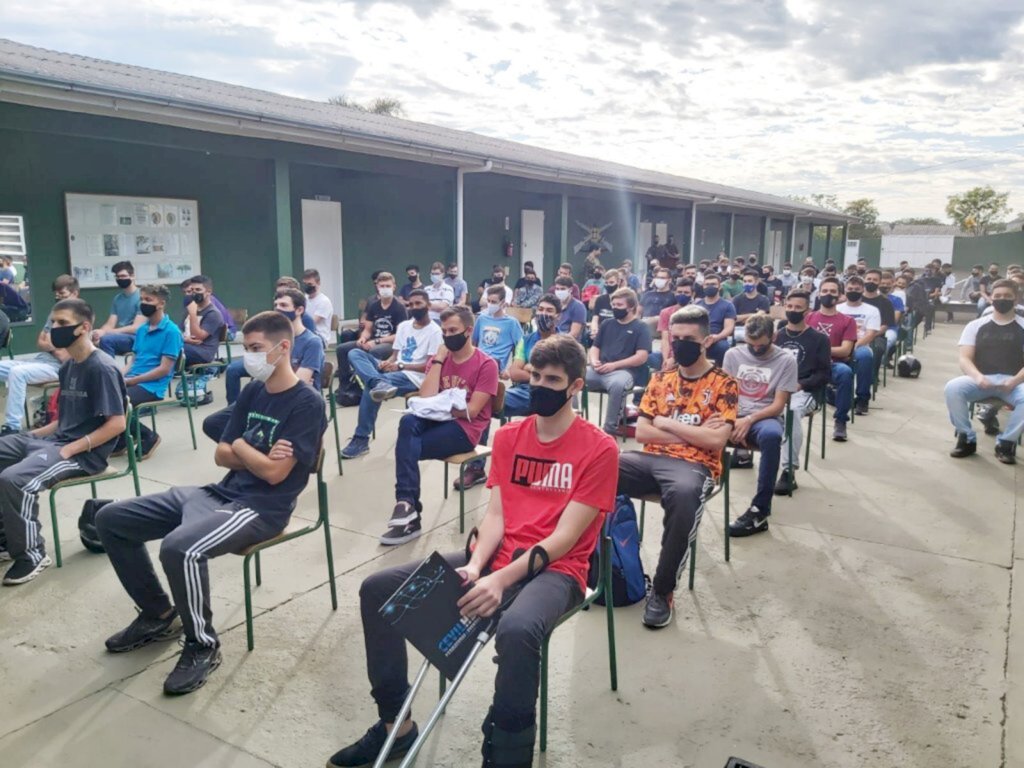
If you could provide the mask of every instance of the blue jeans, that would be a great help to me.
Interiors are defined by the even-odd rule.
[[[832,389],[826,389],[827,401],[835,407],[835,421],[843,423],[848,422],[850,409],[852,405],[854,372],[849,365],[844,363],[831,362],[831,377]]]
[[[707,356],[714,361],[715,365],[720,367],[722,366],[725,354],[731,346],[729,339],[723,339],[711,345],[707,352]]]
[[[238,398],[241,388],[241,381],[242,377],[250,377],[245,368],[243,359],[236,359],[226,368],[226,381],[225,385],[226,393],[226,397],[228,404],[233,404]]]
[[[997,440],[1003,440],[1015,443],[1024,431],[1024,384],[1018,385],[1010,392],[994,387],[985,388],[980,386],[969,376],[960,376],[949,381],[945,388],[945,397],[950,419],[957,432],[969,441],[976,441],[976,434],[972,427],[969,415],[969,407],[970,403],[990,398],[999,398],[1014,408],[1003,431],[997,436]],[[986,378],[995,386],[1009,380],[1013,377],[1005,374],[988,374]]]
[[[763,419],[754,423],[750,428],[746,442],[757,447],[760,452],[759,469],[757,489],[751,504],[764,513],[770,513],[773,496],[781,458],[781,447],[784,435],[783,422],[779,419]]]
[[[4,425],[20,430],[26,401],[28,385],[42,383],[58,378],[59,363],[19,360],[0,360],[0,381],[7,381],[7,393]]]
[[[518,384],[506,390],[505,394],[504,411],[505,416],[529,416],[530,388],[528,384]]]
[[[662,353],[659,351],[654,351],[649,354],[648,358],[647,365],[652,371],[657,372],[661,370],[664,361]]]
[[[121,333],[108,333],[101,337],[98,345],[101,350],[112,356],[119,354],[122,355],[132,351],[134,344],[134,336],[129,334]]]
[[[871,399],[871,392],[874,379],[874,355],[871,347],[867,345],[855,347],[851,360],[855,372],[856,386],[856,401],[860,403],[868,403]]]
[[[384,381],[398,389],[398,395],[418,391],[417,387],[404,372],[398,371],[383,373],[379,370],[379,362],[372,354],[360,349],[354,349],[349,352],[348,362],[354,372],[363,383],[363,388],[359,406],[357,424],[353,438],[369,439],[374,428],[380,405],[371,398],[370,392],[377,383]]]
[[[395,501],[406,501],[417,506],[420,496],[420,482],[419,461],[426,459],[441,459],[455,454],[468,452],[475,448],[457,421],[438,422],[420,418],[412,414],[405,414],[400,421],[395,451],[396,469]]]

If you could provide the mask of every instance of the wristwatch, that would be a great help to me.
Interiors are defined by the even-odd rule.
[[[404,362],[397,362],[397,367],[399,371],[403,371],[405,367],[405,366]]]

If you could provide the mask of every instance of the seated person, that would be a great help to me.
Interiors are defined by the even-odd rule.
[[[560,301],[551,294],[544,294],[537,303],[535,318],[537,330],[520,340],[517,346],[509,371],[509,378],[512,384],[505,392],[504,412],[506,417],[517,416],[525,416],[529,414],[530,390],[529,384],[532,368],[529,362],[531,352],[539,341],[556,335],[559,318]]]
[[[444,282],[445,268],[441,262],[436,261],[431,265],[430,277],[431,283],[425,287],[430,303],[430,309],[429,314],[432,321],[439,321],[441,313],[451,307],[454,303],[454,292],[451,286]]]
[[[289,276],[281,276],[275,283],[275,294],[283,288],[291,288],[296,290],[302,292],[302,287],[298,280]],[[316,334],[316,327],[312,318],[304,312],[301,315],[302,326],[309,332]]]
[[[413,290],[420,289],[425,289],[425,286],[420,279],[420,267],[415,264],[411,264],[406,267],[407,283],[402,286],[398,292],[398,298],[400,302],[407,305],[409,295]]]
[[[349,362],[349,353],[356,348],[366,352],[379,360],[387,360],[392,354],[396,331],[400,323],[408,319],[408,314],[405,306],[395,298],[396,279],[388,272],[379,272],[375,282],[378,299],[369,304],[361,320],[361,332],[356,340],[338,345],[336,352],[338,365],[339,391],[347,389],[359,390],[358,382],[352,382],[352,372]]]
[[[964,329],[959,340],[959,364],[963,375],[948,382],[944,388],[948,413],[957,433],[957,442],[950,455],[957,459],[969,456],[977,451],[977,438],[970,421],[969,410],[970,403],[992,398],[998,399],[1014,407],[1005,429],[996,435],[995,456],[1001,463],[1015,464],[1016,443],[1024,430],[1024,319],[1015,314],[1015,305],[1019,296],[1018,287],[1013,280],[1001,279],[992,282],[989,292],[993,313],[971,321]]]
[[[763,265],[761,271],[760,285],[765,288],[765,294],[770,302],[774,303],[776,293],[781,294],[783,287],[782,281],[774,273],[774,268],[770,265]]]
[[[881,331],[881,315],[875,307],[864,302],[864,279],[857,275],[853,275],[847,279],[845,290],[846,301],[836,307],[838,312],[853,319],[857,327],[857,339],[851,361],[855,374],[855,412],[857,416],[868,415],[875,372],[875,356],[872,344]]]
[[[597,266],[590,269],[589,276],[582,287],[580,300],[589,308],[593,309],[593,301],[600,295],[604,294],[604,267]]]
[[[620,456],[618,493],[636,497],[657,493],[661,495],[664,514],[660,554],[642,619],[644,625],[654,629],[666,626],[672,621],[675,587],[688,558],[690,542],[696,535],[705,502],[722,470],[721,458],[736,417],[737,383],[707,358],[709,319],[707,310],[697,305],[680,308],[673,316],[670,326],[674,359],[678,367],[674,370],[654,373],[641,402],[636,437],[643,446],[643,452],[627,451]]]
[[[647,324],[637,318],[638,301],[635,294],[630,288],[617,290],[612,296],[613,319],[601,325],[588,354],[589,364],[586,375],[586,384],[590,392],[607,392],[608,399],[603,428],[606,433],[613,435],[619,434],[619,425],[625,404],[625,394],[646,376],[646,366],[651,347],[651,334]]]
[[[139,312],[140,294],[135,281],[135,269],[130,261],[123,261],[114,264],[111,268],[117,285],[120,290],[112,299],[111,313],[103,325],[93,331],[93,342],[109,355],[126,354],[132,350],[134,333],[144,321]]]
[[[591,338],[596,337],[601,323],[613,317],[611,306],[611,295],[622,287],[627,287],[620,271],[616,269],[610,269],[603,272],[602,293],[594,298],[590,306],[591,318],[589,327]]]
[[[525,308],[532,308],[536,307],[538,300],[544,293],[540,279],[536,274],[532,266],[529,266],[524,269],[524,276],[517,282],[513,292],[513,306]]]
[[[571,277],[560,276],[556,278],[553,291],[551,291],[561,303],[559,326],[557,328],[558,333],[570,335],[578,341],[582,339],[582,336],[587,314],[586,306],[572,295],[573,284]]]
[[[32,580],[52,563],[45,550],[38,513],[38,494],[63,480],[103,472],[117,437],[125,431],[125,386],[121,375],[110,356],[96,348],[91,340],[94,318],[92,308],[80,299],[66,299],[55,303],[50,315],[50,342],[56,349],[67,350],[68,357],[58,371],[60,387],[58,418],[34,431],[0,436],[0,561],[14,560],[3,579],[3,585],[18,585]]]
[[[48,318],[37,338],[39,353],[30,359],[16,359],[0,361],[0,381],[6,382],[7,390],[4,422],[0,430],[0,436],[20,431],[26,402],[28,385],[45,383],[57,379],[59,368],[69,357],[67,350],[55,348],[51,342],[50,335],[52,319]],[[56,301],[79,297],[79,285],[77,279],[68,274],[57,276],[51,285]]]
[[[820,309],[809,314],[806,320],[808,326],[824,334],[829,338],[831,357],[831,387],[827,392],[828,402],[835,406],[833,440],[840,442],[847,441],[847,425],[853,400],[853,369],[850,362],[857,339],[857,327],[854,319],[838,312],[837,308],[840,295],[840,284],[836,277],[827,277],[822,280],[819,290]]]
[[[20,322],[29,320],[31,315],[31,306],[25,301],[17,287],[13,284],[0,282],[0,309],[8,318],[12,322]]]
[[[721,283],[720,290],[722,297],[731,300],[743,293],[743,289],[742,272],[734,268],[729,274],[728,278],[724,279]]]
[[[460,551],[445,557],[473,587],[459,602],[465,617],[488,616],[502,608],[495,635],[497,670],[493,702],[484,721],[483,764],[519,768],[532,765],[541,647],[561,616],[583,600],[590,558],[598,538],[604,514],[613,507],[618,456],[614,442],[573,412],[570,402],[583,389],[584,351],[576,341],[562,334],[537,343],[531,355],[532,417],[503,426],[494,437],[493,463],[488,483],[491,495],[470,560]],[[370,575],[359,590],[369,678],[380,719],[356,742],[333,755],[326,765],[334,767],[370,765],[377,757],[391,729],[399,728],[390,758],[405,754],[419,734],[414,721],[395,722],[409,688],[405,641],[380,616],[379,609],[421,563],[417,561]],[[551,564],[527,582],[528,557],[515,557],[518,552],[542,546]],[[568,484],[548,482],[542,474],[555,468]],[[531,484],[523,478],[541,477]]]
[[[689,279],[690,283],[693,287],[692,295],[694,299],[698,299],[703,298],[703,276],[709,269],[703,269],[698,272],[697,266],[691,264],[684,267],[682,278]],[[677,289],[680,284],[678,278],[676,284]]]
[[[302,321],[306,307],[306,296],[297,289],[279,289],[274,301],[274,310],[288,319],[292,326],[293,340],[290,350],[290,357],[292,368],[298,378],[319,393],[322,385],[321,376],[324,364],[325,353],[320,337],[306,328]],[[218,442],[230,420],[235,403],[240,395],[240,383],[242,375],[255,378],[254,370],[259,371],[261,361],[251,355],[243,355],[242,359],[234,361],[228,369],[226,388],[229,405],[207,417],[203,423],[203,431],[213,442]]]
[[[208,567],[208,559],[239,551],[275,536],[286,527],[298,498],[316,464],[326,424],[323,400],[315,390],[299,381],[290,364],[293,339],[292,323],[278,312],[262,312],[249,319],[241,330],[254,379],[241,394],[215,452],[215,463],[229,471],[220,482],[200,487],[175,487],[160,493],[114,502],[99,510],[95,525],[115,572],[140,613],[127,627],[105,640],[110,653],[133,651],[155,641],[172,639],[184,631],[184,648],[175,667],[162,686],[166,695],[185,694],[200,688],[221,660],[219,639],[212,623]],[[145,542],[161,539],[160,558],[172,595],[168,597],[154,570]]]
[[[875,356],[875,364],[876,372],[883,361],[895,347],[898,333],[898,326],[895,303],[881,291],[882,275],[881,269],[870,269],[865,272],[863,302],[876,308],[880,315],[880,333],[875,339],[872,346]]]
[[[771,302],[766,295],[757,292],[759,282],[756,270],[747,270],[743,277],[743,293],[731,299],[736,312],[736,325],[733,338],[737,344],[744,343],[746,334],[744,326],[748,319],[759,313],[769,313]]]
[[[717,365],[721,367],[726,351],[730,348],[735,326],[737,313],[733,303],[720,295],[720,277],[715,273],[709,272],[705,274],[703,289],[705,296],[697,304],[707,310],[709,316],[710,330],[707,352],[708,357]]]
[[[555,283],[546,290],[547,293],[555,293],[558,286],[558,278],[568,278],[570,282],[570,286],[571,296],[575,299],[579,300],[581,296],[580,288],[573,282],[573,265],[567,262],[560,265],[557,271]]]
[[[492,266],[492,277],[482,280],[477,287],[477,298],[472,301],[470,306],[474,313],[479,313],[482,308],[482,303],[486,303],[485,292],[489,287],[497,285],[505,285],[506,277],[504,269],[499,263]],[[530,267],[532,271],[532,263]]]
[[[454,304],[468,305],[468,285],[466,281],[459,277],[459,267],[457,262],[450,262],[447,266],[445,281],[453,290],[454,296]],[[398,323],[394,323],[396,328]],[[408,318],[402,318],[403,321]]]
[[[320,337],[325,348],[333,341],[334,332],[331,327],[334,313],[333,305],[330,299],[321,289],[321,276],[317,269],[306,269],[302,276],[302,289],[307,297],[307,312],[314,322],[316,335]]]
[[[442,345],[442,334],[440,326],[429,319],[429,300],[425,289],[415,289],[408,294],[407,307],[411,318],[399,324],[391,356],[385,361],[379,361],[365,350],[355,349],[350,353],[349,359],[355,374],[363,384],[356,429],[348,444],[341,451],[342,458],[353,459],[369,452],[369,444],[381,403],[393,397],[418,391],[424,380],[428,363]]]
[[[210,296],[210,300],[213,305],[220,313],[225,322],[226,328],[226,340],[233,340],[238,330],[238,329],[233,317],[228,309],[214,293],[214,286],[211,279],[209,283]]]
[[[183,349],[183,335],[176,325],[166,314],[166,305],[169,298],[168,289],[162,285],[148,285],[141,288],[140,314],[147,319],[136,331],[133,346],[134,358],[125,373],[125,383],[129,400],[133,406],[160,401],[166,398],[179,356]],[[139,425],[140,439],[139,454],[143,460],[149,457],[160,443],[160,437],[140,418]],[[123,438],[118,441],[117,450],[124,448]]]
[[[224,319],[211,301],[212,284],[208,277],[201,275],[196,275],[190,278],[188,293],[184,297],[185,310],[181,326],[185,343],[184,350],[186,366],[211,362],[216,358],[219,347],[221,330],[225,325]]]
[[[831,345],[828,337],[807,325],[806,320],[810,305],[810,296],[806,291],[793,290],[786,296],[785,305],[787,324],[775,334],[775,344],[780,348],[793,354],[797,361],[798,390],[791,395],[789,403],[793,415],[792,432],[792,445],[793,461],[790,465],[790,446],[785,437],[781,447],[781,460],[782,472],[775,486],[775,495],[786,495],[797,488],[796,472],[798,468],[802,443],[802,425],[804,417],[818,406],[816,396],[823,393],[831,378]]]
[[[421,533],[420,473],[418,463],[425,459],[442,459],[448,456],[473,451],[491,420],[492,400],[498,389],[498,367],[496,362],[473,345],[472,338],[474,318],[468,307],[460,306],[447,309],[441,317],[443,344],[428,365],[426,376],[418,393],[423,397],[433,397],[445,389],[465,389],[467,406],[465,410],[451,409],[452,420],[442,421],[430,420],[408,413],[400,421],[395,453],[396,473],[395,496],[396,502],[387,530],[379,539],[382,545],[398,545],[418,537]]]
[[[737,468],[752,467],[754,461],[744,446],[756,446],[761,454],[756,493],[747,511],[730,525],[729,536],[747,536],[766,531],[779,467],[781,446],[784,435],[784,413],[790,394],[798,390],[798,365],[793,355],[773,344],[774,321],[765,314],[751,316],[747,324],[747,343],[732,348],[726,354],[723,369],[737,380],[739,389],[738,414],[730,440],[737,448],[732,465]]]
[[[652,352],[648,359],[648,365],[653,370],[673,370],[676,366],[672,357],[670,327],[671,316],[681,307],[689,305],[694,300],[694,283],[689,277],[678,278],[675,291],[676,297],[676,304],[666,308],[659,315],[656,330],[659,335],[659,351]]]
[[[644,292],[641,298],[642,318],[657,318],[661,311],[676,304],[676,299],[670,273],[668,269],[662,267],[655,270],[650,289]]]

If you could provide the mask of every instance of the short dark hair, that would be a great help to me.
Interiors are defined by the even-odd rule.
[[[189,280],[189,284],[194,285],[202,285],[203,287],[209,289],[212,293],[213,287],[213,281],[206,275],[199,274],[192,276]]]
[[[1017,284],[1014,280],[1006,278],[994,281],[990,290],[993,291],[999,288],[1008,288],[1012,290],[1015,297],[1019,296],[1019,288]]]
[[[463,305],[457,305],[448,308],[441,312],[440,319],[442,323],[447,320],[456,317],[460,320],[466,329],[471,329],[474,325],[474,317],[470,308]]]
[[[505,288],[503,284],[497,284],[488,287],[486,291],[486,295],[489,296],[495,295],[500,297],[501,301],[504,301],[506,295]]]
[[[974,264],[971,269],[983,270],[985,269],[984,265],[979,263],[980,264]]]
[[[568,277],[562,276],[558,276],[554,282],[556,286],[572,288],[573,284],[572,279]]]
[[[865,271],[865,276],[875,274],[877,274],[881,279],[882,275],[882,271],[877,268],[871,268]]]
[[[415,270],[418,274],[421,271],[419,266],[415,264],[409,264],[405,269],[406,273],[407,272],[411,270]]]
[[[68,298],[56,302],[51,311],[70,311],[78,323],[87,322],[93,325],[95,316],[91,305],[79,298]]]
[[[710,329],[710,320],[708,311],[704,307],[693,304],[690,304],[679,309],[671,315],[670,321],[670,325],[696,325],[702,336],[706,337],[709,333]]]
[[[717,273],[708,271],[704,275],[704,280],[706,281],[710,279],[721,283],[721,278]]]
[[[407,301],[414,297],[418,297],[423,299],[429,303],[430,299],[429,296],[425,290],[420,288],[411,290],[407,297]]]
[[[166,302],[170,299],[170,294],[166,286],[159,284],[148,284],[140,287],[140,293],[146,295],[159,299]]]
[[[285,288],[277,291],[275,295],[275,299],[287,296],[292,300],[293,306],[297,309],[301,306],[304,310],[307,305],[306,295],[300,290],[292,288]]]
[[[842,291],[842,286],[838,278],[834,277],[825,277],[819,285],[819,292],[820,288],[827,284],[834,284],[841,293]]]
[[[302,279],[313,279],[317,281],[318,284],[321,280],[321,277],[319,271],[315,269],[312,268],[304,270],[302,274]]]
[[[693,286],[695,282],[692,278],[684,277],[678,279],[676,283],[676,288],[688,286]]]
[[[806,291],[800,290],[792,290],[787,294],[786,298],[787,302],[790,299],[802,299],[806,301],[810,306],[810,293]]]
[[[586,352],[579,342],[569,334],[556,334],[548,338],[538,341],[532,349],[529,362],[534,369],[539,369],[552,366],[560,367],[564,371],[571,382],[584,378],[586,374]]]
[[[280,276],[275,283],[275,288],[285,287],[299,289],[300,282],[292,276]]]
[[[79,283],[77,279],[71,275],[67,274],[63,274],[55,278],[50,289],[55,292],[66,289],[72,292],[78,293],[80,289]]]
[[[561,303],[553,293],[544,293],[538,300],[536,304],[545,303],[555,308],[560,314],[562,309]]]
[[[766,337],[771,339],[774,333],[774,329],[775,321],[768,314],[758,313],[748,318],[744,326],[745,330],[745,336],[748,340],[751,338],[762,338]]]
[[[133,265],[130,261],[125,260],[115,263],[111,268],[111,272],[114,274],[121,271],[125,271],[134,277],[135,273],[135,269]]]
[[[755,269],[748,268],[743,271],[743,277],[750,276],[756,279],[760,278],[761,273]]]
[[[864,283],[863,278],[858,275],[853,275],[848,278],[846,282],[846,286],[855,285],[859,285],[863,287]]]
[[[246,321],[242,329],[243,335],[251,333],[260,333],[272,340],[279,341],[283,340],[294,341],[294,334],[291,322],[279,312],[273,311],[265,311],[257,314]]]
[[[571,270],[569,271],[573,271],[573,266],[571,263],[567,262],[563,262],[563,263],[559,265],[559,269],[565,268]]]

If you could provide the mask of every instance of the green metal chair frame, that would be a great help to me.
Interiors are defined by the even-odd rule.
[[[136,452],[141,452],[141,428],[140,421],[147,413],[150,417],[152,431],[156,432],[156,412],[161,409],[169,407],[180,407],[184,404],[187,412],[193,449],[197,451],[197,446],[191,402],[187,396],[181,402],[174,396],[174,375],[168,384],[168,391],[164,400],[148,402],[135,406],[133,423]],[[175,365],[175,373],[182,377],[184,383],[185,367],[184,354],[180,353]],[[183,382],[183,395],[185,391],[185,386]]]
[[[246,619],[247,647],[250,652],[254,649],[253,613],[252,606],[250,568],[250,560],[255,560],[255,579],[257,588],[262,583],[260,555],[262,551],[299,537],[313,533],[322,528],[324,533],[326,554],[332,609],[337,610],[338,606],[326,484],[323,479],[323,467],[325,452],[321,446],[315,469],[318,506],[318,517],[314,523],[292,520],[282,532],[272,538],[246,548],[237,554],[243,556],[243,578]]]
[[[808,413],[808,428],[805,443],[804,471],[808,471],[809,463],[811,437],[813,433],[813,428],[815,416],[821,410],[821,459],[825,460],[827,439],[826,434],[828,403],[826,389],[823,388],[815,392],[815,397],[818,407]],[[790,449],[792,452],[792,440],[790,440]],[[792,454],[790,460],[790,466],[792,466]]]
[[[10,360],[14,360],[13,345],[13,328],[9,328],[8,333],[6,344],[3,346],[3,350],[5,350],[7,355]]]
[[[343,475],[343,459],[341,452],[337,407],[332,386],[334,374],[334,363],[325,360],[321,373],[321,394],[325,398],[328,408],[328,421],[333,424],[333,429],[335,440],[335,451],[339,477]]]
[[[91,485],[91,495],[93,499],[97,498],[96,483],[116,479],[132,475],[136,497],[141,495],[140,485],[137,467],[136,452],[131,426],[133,416],[132,408],[129,403],[126,407],[126,425],[124,435],[127,447],[127,467],[123,470],[116,470],[109,466],[99,474],[66,479],[54,484],[49,490],[49,498],[52,534],[56,564],[58,568],[62,567],[62,557],[57,513],[56,498],[57,492],[65,488],[87,484]]]

